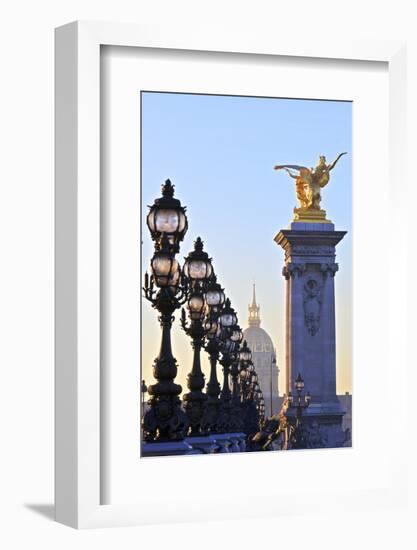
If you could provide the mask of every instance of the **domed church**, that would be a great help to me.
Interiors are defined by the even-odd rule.
[[[249,311],[248,326],[244,331],[244,338],[252,352],[252,359],[257,373],[260,386],[264,396],[267,416],[271,415],[271,401],[272,403],[272,414],[276,414],[279,410],[281,401],[278,391],[278,379],[279,369],[276,362],[276,354],[272,340],[266,331],[261,327],[260,308],[256,301],[256,292],[254,283],[252,302],[248,307]]]

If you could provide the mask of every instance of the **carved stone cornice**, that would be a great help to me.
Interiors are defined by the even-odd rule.
[[[321,257],[330,260],[334,259],[335,255],[335,246],[345,237],[346,231],[305,231],[289,229],[287,230],[281,230],[274,239],[276,243],[284,249],[286,262],[292,261],[296,257],[301,260],[308,257],[312,261]]]

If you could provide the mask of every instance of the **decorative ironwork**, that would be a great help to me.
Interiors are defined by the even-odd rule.
[[[236,313],[216,278],[210,258],[204,250],[203,242],[199,236],[194,243],[194,248],[185,259],[182,271],[176,257],[188,226],[185,209],[174,196],[174,187],[168,179],[163,186],[161,198],[155,200],[146,219],[155,248],[151,263],[151,274],[145,273],[143,291],[145,297],[158,312],[162,333],[160,351],[154,362],[153,371],[156,382],[147,388],[150,397],[149,406],[142,419],[144,439],[149,442],[179,441],[187,435],[191,437],[218,433],[234,434],[244,431],[248,436],[257,432],[265,416],[265,403],[246,341],[242,345],[243,333],[239,326]],[[192,367],[187,378],[188,392],[183,395],[183,409],[180,401],[181,385],[174,383],[179,368],[172,352],[171,331],[175,310],[182,307],[180,323],[185,333],[191,338],[193,351]],[[201,349],[209,353],[210,375],[205,394],[204,389],[205,379],[201,366]],[[217,377],[217,363],[223,367],[222,388]],[[239,443],[239,437],[232,438],[234,451],[245,447]]]
[[[157,382],[148,387],[148,392],[151,397],[149,407],[142,420],[143,433],[145,441],[153,442],[162,441],[176,441],[184,439],[188,424],[187,418],[181,407],[180,395],[183,388],[174,382],[177,374],[177,362],[172,352],[171,339],[171,328],[174,320],[173,313],[187,300],[188,287],[181,275],[180,267],[174,253],[179,250],[179,242],[183,239],[187,226],[185,209],[177,199],[173,199],[173,186],[168,179],[163,186],[163,197],[156,200],[150,211],[147,221],[155,247],[155,252],[151,262],[151,275],[145,272],[143,292],[145,297],[159,313],[159,320],[162,332],[160,351],[153,365],[153,374]]]

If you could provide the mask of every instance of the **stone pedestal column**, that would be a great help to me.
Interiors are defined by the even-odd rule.
[[[335,248],[347,232],[335,231],[333,223],[311,223],[293,222],[289,229],[280,231],[274,240],[285,250],[285,264],[283,271],[286,282],[286,393],[294,390],[294,381],[299,373],[305,381],[305,389],[311,393],[311,404],[304,414],[306,423],[312,425],[316,429],[318,424],[323,435],[323,446],[333,447],[342,445],[344,437],[341,427],[343,412],[336,394],[336,352],[335,329],[335,302],[334,279],[339,266],[335,261]]]

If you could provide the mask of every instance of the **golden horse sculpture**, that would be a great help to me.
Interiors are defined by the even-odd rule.
[[[332,163],[327,164],[326,159],[323,155],[319,157],[319,162],[315,168],[308,168],[304,166],[294,165],[278,165],[273,168],[276,170],[284,169],[292,178],[296,180],[296,195],[301,207],[294,209],[295,215],[295,219],[301,221],[325,221],[326,212],[320,208],[321,198],[321,189],[328,184],[330,177],[330,171],[333,169],[340,158],[347,153],[343,151]]]

